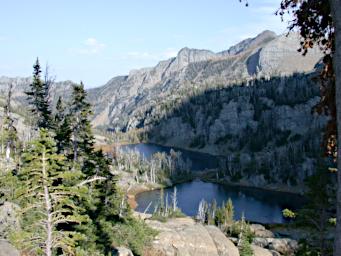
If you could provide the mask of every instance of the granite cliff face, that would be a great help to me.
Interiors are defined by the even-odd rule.
[[[9,84],[13,85],[12,93],[12,97],[13,101],[12,102],[14,109],[27,105],[26,96],[25,92],[29,90],[29,85],[33,79],[30,77],[25,78],[19,77],[12,78],[4,76],[0,76],[0,102],[4,102],[4,100],[8,92]],[[60,95],[64,98],[69,98],[72,87],[73,81],[64,81],[60,82],[53,83],[51,88],[50,95],[51,100],[54,105]]]
[[[310,72],[321,57],[321,53],[316,49],[311,50],[307,56],[303,57],[297,50],[299,46],[299,38],[297,34],[291,34],[287,37],[283,35],[278,36],[270,31],[264,31],[256,37],[247,39],[224,51],[217,53],[211,51],[186,48],[181,49],[176,57],[161,61],[154,67],[133,70],[126,76],[115,77],[102,86],[88,91],[89,98],[94,107],[94,116],[93,123],[95,127],[103,126],[108,128],[128,130],[135,127],[134,122],[135,114],[168,97],[176,98],[180,94],[193,88],[207,88],[218,85],[227,86],[258,77],[267,77],[277,75],[289,75],[295,72]],[[0,77],[0,91],[2,95],[6,94],[9,83],[13,83],[15,104],[22,105],[25,101],[24,91],[26,91],[32,78],[16,78]],[[70,94],[72,81],[54,83],[51,93],[51,99],[55,101],[58,96],[63,96],[67,98]]]
[[[103,126],[115,129],[129,130],[135,128],[137,124],[134,119],[139,112],[168,98],[176,98],[185,91],[195,88],[207,88],[218,85],[227,86],[258,77],[268,77],[276,75],[289,75],[295,72],[306,72],[312,70],[321,57],[321,53],[314,49],[305,57],[301,56],[297,51],[299,44],[299,36],[295,34],[276,36],[273,32],[265,31],[255,38],[245,40],[226,51],[215,53],[205,50],[182,48],[176,57],[160,62],[155,67],[131,71],[128,76],[115,77],[102,87],[89,90],[89,97],[95,107],[95,116],[93,122],[94,126]]]

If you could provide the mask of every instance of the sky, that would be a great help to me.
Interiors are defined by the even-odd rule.
[[[249,0],[249,8],[235,0],[99,0],[0,0],[0,76],[31,76],[33,62],[38,57],[43,67],[49,65],[49,72],[57,81],[70,80],[77,82],[83,81],[87,88],[103,85],[114,76],[128,74],[130,70],[157,65],[158,61],[174,57],[181,48],[186,47],[211,50],[215,52],[226,50],[232,45],[246,38],[255,36],[264,30],[268,29],[280,34],[286,32],[287,22],[281,22],[280,17],[273,15],[280,5],[280,0]]]

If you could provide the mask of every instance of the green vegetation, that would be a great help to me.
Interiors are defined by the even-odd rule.
[[[138,220],[131,218],[123,222],[112,225],[107,224],[108,232],[113,232],[112,241],[112,246],[125,246],[129,248],[133,251],[134,255],[143,255],[143,251],[152,239],[157,235],[157,231],[150,228],[141,220]]]
[[[72,171],[66,161],[64,156],[56,153],[55,143],[51,137],[45,129],[41,129],[39,138],[34,141],[28,152],[25,152],[23,159],[23,164],[18,173],[19,180],[18,183],[19,187],[15,192],[22,210],[22,230],[12,232],[12,240],[16,246],[22,250],[26,250],[39,254],[51,255],[59,249],[66,254],[71,254],[76,246],[78,240],[82,239],[82,234],[74,230],[61,229],[60,227],[72,223],[79,225],[88,221],[88,217],[83,208],[76,204],[87,192],[87,187],[78,185],[83,174],[79,171]]]
[[[320,147],[322,140],[323,124],[327,121],[322,117],[305,116],[305,112],[310,113],[310,108],[320,95],[318,85],[313,80],[313,74],[296,74],[287,77],[283,76],[256,79],[246,82],[238,81],[228,85],[196,84],[177,92],[173,95],[147,110],[135,117],[139,120],[145,120],[147,137],[160,143],[168,143],[172,134],[169,128],[169,120],[178,120],[182,127],[186,127],[189,137],[183,137],[185,147],[210,150],[212,149],[222,155],[228,156],[227,160],[221,160],[219,168],[223,171],[222,175],[228,177],[233,181],[237,182],[242,178],[248,179],[254,176],[262,176],[266,182],[295,185],[303,182],[304,177],[296,175],[296,170],[305,168],[310,164],[312,171],[321,152]],[[312,125],[306,130],[302,131],[301,117]],[[292,118],[294,125],[284,123],[288,118]],[[242,156],[241,161],[234,161],[238,154]],[[251,169],[250,166],[251,156],[253,156]],[[145,113],[152,113],[150,116]]]
[[[33,67],[34,69],[33,76],[33,80],[30,86],[30,91],[26,92],[31,108],[31,112],[33,113],[35,122],[34,125],[39,128],[51,128],[52,123],[51,120],[51,109],[49,103],[49,89],[52,84],[52,80],[49,79],[48,74],[46,74],[44,82],[41,79],[41,75],[42,71],[39,62],[38,57]]]
[[[308,190],[306,194],[308,201],[301,210],[296,213],[288,209],[283,209],[283,216],[294,220],[294,224],[310,231],[311,235],[305,240],[300,241],[300,255],[331,255],[332,251],[332,241],[329,235],[335,226],[336,222],[334,217],[335,211],[335,206],[334,202],[335,194],[335,173],[328,172],[325,164],[319,163],[318,171],[307,180],[307,184]],[[310,252],[314,252],[317,254],[307,254]]]
[[[157,220],[163,222],[167,221],[167,219],[172,218],[182,217],[187,216],[183,213],[182,213],[181,209],[177,207],[177,191],[176,187],[174,187],[174,191],[170,197],[168,195],[164,196],[164,191],[161,187],[160,194],[160,198],[158,203],[155,207],[152,217],[153,220]]]
[[[7,145],[7,160],[0,176],[0,190],[1,202],[8,201],[15,203],[21,208],[18,216],[20,223],[20,228],[7,231],[12,243],[24,253],[49,256],[60,255],[109,255],[112,246],[129,246],[136,255],[142,255],[143,247],[148,245],[155,233],[143,223],[133,219],[131,212],[124,195],[117,186],[117,177],[111,172],[111,161],[102,152],[94,149],[94,137],[90,126],[91,107],[87,100],[83,84],[73,86],[71,101],[64,103],[62,97],[58,100],[55,114],[50,111],[51,107],[48,98],[51,81],[46,75],[43,82],[40,78],[41,71],[38,59],[34,66],[33,81],[27,94],[33,116],[32,129],[31,133],[33,137],[31,141],[17,142],[16,129],[12,126],[10,103],[11,89],[5,106],[6,116],[2,126],[2,145]]]
[[[231,199],[227,199],[229,200],[226,203],[222,203],[221,207],[217,206],[217,203],[214,199],[212,203],[208,203],[204,200],[201,201],[198,208],[198,212],[196,218],[196,219],[202,223],[210,225],[215,225],[221,228],[224,232],[230,231],[231,228],[234,224],[234,207]]]

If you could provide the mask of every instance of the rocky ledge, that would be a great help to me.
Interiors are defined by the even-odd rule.
[[[185,218],[170,219],[165,224],[158,221],[146,220],[147,224],[160,232],[153,242],[150,255],[169,256],[180,256],[189,255],[204,256],[208,255],[213,256],[240,256],[237,248],[216,226],[205,226],[195,222],[193,219],[187,217]]]
[[[167,256],[193,256],[240,256],[237,245],[238,239],[231,237],[227,238],[220,229],[214,226],[207,226],[196,222],[190,217],[171,219],[164,223],[153,220],[145,220],[148,225],[160,232],[152,243],[150,250],[148,250],[148,255]],[[296,241],[288,238],[276,238],[272,232],[266,229],[261,225],[255,224],[250,226],[255,235],[254,241],[252,245],[253,252],[255,256],[268,256],[295,255],[298,246]]]

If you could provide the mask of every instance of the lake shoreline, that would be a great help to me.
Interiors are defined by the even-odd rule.
[[[262,185],[262,187],[258,186],[256,186],[246,181],[238,182],[233,182],[226,180],[222,179],[218,180],[214,178],[205,177],[205,173],[204,176],[199,178],[201,180],[205,182],[209,182],[222,185],[234,187],[247,188],[254,189],[262,191],[277,192],[291,194],[301,196],[303,196],[303,192],[301,191],[300,187],[294,187],[282,186],[274,184],[272,184]]]
[[[297,199],[299,203],[302,198],[302,187],[297,187],[289,186],[286,184],[268,184],[263,180],[255,177],[247,179],[242,179],[235,181],[231,181],[228,177],[224,176],[219,177],[218,172],[219,168],[210,168],[210,166],[206,164],[206,157],[199,155],[199,157],[194,158],[193,163],[199,164],[199,166],[206,169],[202,171],[195,169],[188,173],[169,179],[164,179],[161,184],[159,183],[147,183],[148,180],[142,181],[142,183],[137,183],[129,178],[127,183],[122,187],[126,193],[127,202],[136,215],[145,215],[144,212],[148,211],[148,216],[152,211],[150,208],[149,201],[146,203],[144,198],[150,194],[141,195],[146,192],[163,189],[167,189],[169,194],[170,189],[177,184],[181,184],[197,180],[205,183],[209,183],[222,186],[229,190],[245,190],[247,194],[255,196],[261,194],[265,195],[265,202],[268,201],[268,197],[280,198],[276,201],[275,205],[279,204],[277,202],[281,202],[281,198],[290,198],[290,195],[297,196],[301,199]],[[133,149],[138,147],[137,151],[146,152],[150,155],[154,154],[155,150],[155,147],[165,147],[157,144],[150,144],[151,150],[143,143],[139,143],[135,144],[131,144]],[[169,152],[172,149],[186,153],[187,149],[175,148],[166,147],[166,148],[157,150]],[[188,210],[184,210],[189,217],[193,215],[192,209],[198,206],[190,206],[190,210],[187,205]],[[203,185],[209,194],[213,190],[209,189],[211,185]],[[293,207],[289,202],[289,206],[282,205],[283,209],[287,207]],[[161,192],[155,191],[150,193],[156,195],[157,195]],[[159,199],[155,198],[151,200],[155,203]],[[243,199],[235,198],[236,202]],[[150,151],[145,151],[145,146]],[[203,153],[211,156],[209,153]],[[257,219],[253,219],[253,221],[258,221]],[[265,223],[262,219],[260,222]],[[196,153],[198,152],[192,151],[191,152]],[[267,223],[273,223],[271,221]]]
[[[301,186],[290,186],[283,184],[261,184],[258,186],[246,180],[236,181],[236,182],[223,179],[216,180],[215,176],[216,168],[211,170],[197,171],[193,171],[193,178],[198,178],[204,181],[210,182],[223,185],[246,188],[251,188],[270,191],[280,192],[294,194],[299,195],[303,195],[305,188]],[[120,146],[132,145],[147,144],[162,147],[166,147],[174,149],[175,151],[179,150],[183,150],[188,151],[192,153],[196,153],[205,154],[209,156],[220,158],[224,158],[225,156],[217,154],[213,154],[205,151],[195,150],[185,147],[176,147],[172,145],[164,145],[152,142],[140,142],[138,143],[131,143],[121,144]],[[180,183],[182,182],[177,180],[173,183]]]
[[[191,176],[187,177],[183,177],[176,181],[174,181],[169,184],[161,184],[157,183],[151,184],[152,183],[144,184],[134,184],[126,193],[127,197],[127,201],[130,207],[134,210],[134,212],[138,205],[136,198],[141,193],[160,189],[164,189],[172,187],[176,185],[188,182],[190,182],[196,179],[196,177]]]
[[[283,190],[279,189],[265,188],[261,188],[253,186],[242,185],[240,184],[232,183],[221,181],[217,181],[206,179],[201,179],[196,177],[192,177],[187,179],[183,179],[168,185],[164,184],[135,184],[127,193],[127,200],[129,205],[134,212],[138,214],[142,214],[143,212],[136,211],[137,206],[138,208],[137,196],[145,192],[162,189],[170,188],[176,185],[197,180],[197,179],[203,182],[217,184],[225,186],[233,187],[237,187],[243,189],[251,189],[265,192],[269,191],[270,192],[276,192],[281,193],[290,194],[304,198],[305,197],[301,194],[290,191]],[[264,224],[272,224],[270,223],[261,223]],[[254,221],[253,221],[253,223],[259,223]]]

